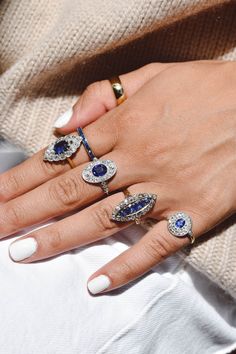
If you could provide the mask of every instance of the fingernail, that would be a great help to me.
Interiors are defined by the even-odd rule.
[[[33,254],[34,254],[37,249],[38,244],[35,238],[29,237],[18,241],[16,241],[10,244],[9,248],[9,252],[12,259],[16,261],[20,261],[25,259],[29,257]]]
[[[54,127],[57,128],[61,128],[67,124],[70,120],[73,114],[73,111],[71,107],[70,109],[65,112],[65,113],[58,117],[54,123]]]
[[[89,291],[93,294],[97,294],[106,289],[110,286],[111,282],[109,278],[110,277],[108,277],[104,275],[101,275],[97,277],[88,282],[87,286],[88,286]]]

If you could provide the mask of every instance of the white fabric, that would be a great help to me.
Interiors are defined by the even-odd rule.
[[[172,256],[143,277],[129,286],[101,296],[92,296],[87,292],[86,285],[88,277],[99,268],[135,242],[143,235],[143,230],[136,226],[96,244],[72,251],[49,260],[28,264],[19,264],[12,262],[8,256],[8,245],[17,237],[1,240],[0,255],[0,279],[1,285],[0,308],[0,354],[7,354],[164,354],[212,354],[220,354],[227,353],[236,348],[236,302],[203,276],[188,265],[177,255]],[[4,170],[3,159],[4,154],[2,151],[0,165]]]

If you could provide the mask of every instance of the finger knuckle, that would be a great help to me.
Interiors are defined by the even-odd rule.
[[[128,260],[126,260],[120,264],[119,270],[119,274],[122,274],[122,279],[123,277],[124,282],[128,282],[131,279],[135,279],[137,275],[139,272],[138,266],[134,266],[136,265],[132,262]]]
[[[159,234],[158,237],[153,237],[145,244],[144,248],[144,252],[150,257],[157,261],[161,261],[165,259],[168,255],[172,253],[172,247],[170,243],[167,239],[167,238]]]
[[[85,91],[85,95],[89,97],[96,98],[100,96],[102,91],[102,81],[99,81],[92,83],[87,87]]]
[[[22,183],[22,179],[21,177],[14,174],[11,175],[6,177],[1,178],[0,181],[0,197],[2,201],[6,201],[11,197],[18,194],[20,189],[21,181]]]
[[[100,205],[99,207],[94,209],[93,214],[93,219],[99,232],[105,233],[103,232],[107,231],[109,232],[112,230],[116,228],[116,224],[110,219],[112,211],[112,207],[108,205],[104,206],[105,205]]]
[[[63,236],[60,230],[58,229],[54,229],[53,231],[52,229],[48,235],[47,240],[47,247],[56,254],[58,252],[62,249],[63,243]]]
[[[37,160],[33,167],[34,172],[37,174],[40,172],[38,171],[42,171],[42,174],[47,176],[50,177],[54,177],[61,173],[63,169],[65,166],[65,162],[61,161],[60,165],[56,163],[52,163],[48,161],[44,161],[41,155],[37,159]]]
[[[82,193],[81,189],[83,184],[73,175],[69,176],[64,176],[60,177],[57,181],[54,181],[51,185],[49,189],[49,192],[52,198],[58,202],[62,207],[63,208],[73,206],[77,204],[79,198]]]
[[[10,225],[13,230],[17,229],[19,227],[24,224],[25,214],[24,209],[19,205],[15,204],[15,205],[7,207],[7,208],[5,211],[6,218],[8,225]]]

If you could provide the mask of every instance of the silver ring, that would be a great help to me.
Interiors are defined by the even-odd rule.
[[[77,131],[87,152],[89,157],[92,162],[82,171],[82,178],[83,178],[85,182],[95,184],[100,184],[102,189],[104,193],[108,195],[109,194],[109,190],[107,182],[110,179],[115,175],[117,171],[117,167],[115,163],[111,160],[108,160],[98,159],[93,152],[93,151],[89,144],[87,139],[84,134],[82,128],[78,128]]]
[[[73,162],[70,158],[79,148],[81,144],[82,140],[80,136],[76,135],[67,135],[62,137],[61,137],[49,145],[45,151],[43,160],[46,161],[53,162],[57,162],[62,161],[67,159],[71,164],[71,167],[75,167],[74,163]]]
[[[157,195],[149,193],[142,193],[131,195],[127,190],[123,191],[125,195],[125,199],[117,205],[114,209],[112,213],[111,220],[121,222],[135,221],[136,224],[140,224],[141,220],[141,217],[145,215],[153,208],[155,204],[157,199]]]
[[[168,225],[167,223],[168,230],[173,236],[180,237],[189,237],[191,244],[193,244],[195,240],[195,238],[192,231],[192,221],[189,215],[184,212],[180,211],[171,215],[168,219]]]
[[[83,170],[82,174],[82,178],[88,183],[96,184],[100,183],[101,187],[105,194],[109,194],[109,191],[108,186],[106,182],[110,179],[116,174],[117,170],[116,164],[111,160],[105,160],[94,158],[92,162]]]

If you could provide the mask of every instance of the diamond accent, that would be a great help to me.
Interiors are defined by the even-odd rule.
[[[171,234],[178,237],[182,237],[192,234],[192,223],[191,219],[186,213],[182,212],[178,212],[174,214],[170,216],[170,217],[168,220],[168,229]],[[177,222],[182,219],[185,223],[181,223]],[[177,226],[180,225],[182,226]]]
[[[55,141],[49,145],[44,154],[44,161],[55,162],[64,160],[69,157],[73,155],[78,149],[80,147],[81,143],[82,140],[80,136],[74,135],[68,135],[59,138]],[[64,142],[65,142],[65,146],[68,146],[68,148],[64,149],[64,152],[62,148],[60,153],[56,153],[57,150],[59,150],[59,149],[55,149],[55,146],[58,146],[58,144]]]
[[[113,177],[117,171],[117,168],[115,163],[111,160],[103,160],[95,159],[83,170],[82,174],[82,178],[87,182],[90,183],[101,183],[106,181]],[[105,174],[103,175],[94,175],[93,170],[95,166],[99,166],[97,165],[103,165],[105,166],[107,170]]]
[[[158,197],[154,194],[148,193],[138,193],[140,194],[135,194],[127,197],[120,203],[116,206],[112,214],[111,220],[122,222],[130,221],[134,221],[139,219],[150,211],[154,206]]]

